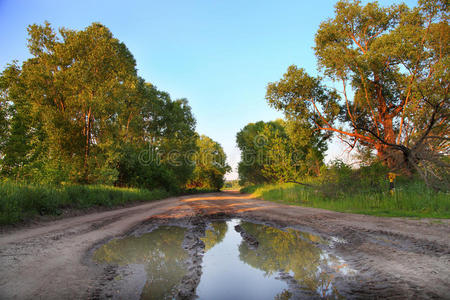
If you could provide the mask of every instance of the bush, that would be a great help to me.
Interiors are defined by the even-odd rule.
[[[358,169],[354,170],[348,165],[339,160],[333,161],[330,167],[326,169],[322,178],[318,178],[320,185],[319,191],[324,195],[322,196],[334,198],[349,194],[356,194],[362,191],[369,192],[382,192],[387,190],[389,185],[387,179],[388,169],[379,162],[374,163],[369,166],[363,166]]]

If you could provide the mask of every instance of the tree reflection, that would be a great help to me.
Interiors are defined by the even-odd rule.
[[[304,288],[314,292],[323,297],[339,296],[332,284],[332,275],[326,272],[328,268],[335,268],[338,272],[339,264],[337,259],[324,253],[311,242],[320,242],[320,238],[316,236],[290,229],[284,231],[268,226],[243,222],[241,226],[258,240],[260,246],[255,250],[250,249],[244,240],[239,246],[239,258],[252,267],[262,270],[268,275],[274,275],[281,271],[288,273]],[[181,247],[186,233],[186,228],[171,226],[163,226],[151,232],[138,237],[129,237],[113,240],[99,248],[93,255],[94,260],[101,263],[124,265],[135,264],[144,265],[147,275],[147,279],[140,299],[173,299],[176,295],[178,286],[187,272],[189,253]],[[205,253],[223,240],[228,229],[226,222],[213,222],[202,239],[205,245]],[[291,291],[283,290],[277,295],[275,299],[288,299],[292,296]]]
[[[316,292],[323,297],[338,296],[331,283],[333,278],[331,274],[326,273],[323,267],[332,264],[333,258],[323,254],[321,250],[310,241],[319,242],[320,238],[316,236],[291,229],[285,231],[275,228],[263,225],[244,222],[241,225],[247,232],[255,237],[259,242],[259,247],[255,250],[250,249],[246,243],[242,241],[239,247],[240,259],[251,266],[264,271],[268,275],[272,275],[280,271],[293,274],[294,279],[302,286],[311,291]],[[282,297],[287,295],[279,295]]]
[[[222,221],[223,222],[215,222],[211,223],[211,228],[212,226],[213,230],[206,230],[205,235],[206,236],[200,239],[205,243],[205,252],[209,250],[213,247],[221,242],[224,238],[228,228],[226,222]]]
[[[94,253],[93,257],[95,261],[103,263],[114,263],[119,265],[138,264],[144,265],[147,273],[147,280],[140,299],[172,299],[176,288],[187,271],[185,261],[188,257],[188,253],[182,248],[182,244],[186,229],[178,227],[163,226],[151,232],[138,237],[129,237],[113,240],[102,246]]]
[[[292,295],[288,290],[283,290],[283,291],[276,295],[274,299],[275,300],[287,300],[291,299]]]

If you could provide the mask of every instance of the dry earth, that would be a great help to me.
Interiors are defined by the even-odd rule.
[[[290,227],[320,235],[331,242],[334,251],[344,259],[354,269],[358,271],[358,284],[354,284],[347,295],[353,298],[450,298],[450,220],[415,220],[400,218],[387,218],[341,213],[318,209],[284,205],[253,199],[249,196],[231,192],[177,197],[126,208],[74,217],[35,225],[30,228],[7,230],[0,234],[0,299],[86,299],[98,297],[95,293],[97,286],[108,276],[109,268],[101,268],[92,263],[89,256],[95,246],[114,237],[121,236],[150,220],[185,219],[190,217],[223,215],[253,220],[280,227]]]

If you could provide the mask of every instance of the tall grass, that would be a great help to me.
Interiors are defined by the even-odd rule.
[[[40,186],[36,185],[22,184],[7,181],[5,182],[0,182],[0,224],[12,224],[26,219],[35,215],[60,214],[62,209],[71,208],[81,209],[96,206],[110,207],[134,202],[145,201],[150,201],[164,198],[169,196],[168,192],[164,190],[151,190],[132,188],[120,188],[111,186],[99,185],[78,185],[56,186]]]
[[[428,188],[421,180],[401,181],[397,186],[393,195],[387,189],[383,190],[366,188],[359,191],[351,190],[347,192],[345,190],[337,191],[331,196],[319,189],[292,184],[279,184],[255,186],[250,186],[241,190],[241,192],[250,193],[265,200],[287,204],[304,206],[327,209],[336,211],[366,214],[382,216],[391,216],[445,218],[450,218],[450,194],[443,192],[436,192]],[[326,188],[326,183],[322,183],[322,186]]]

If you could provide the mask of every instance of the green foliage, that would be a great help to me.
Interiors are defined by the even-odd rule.
[[[296,180],[306,175],[319,175],[321,166],[323,165],[323,154],[326,150],[326,138],[315,133],[306,123],[291,118],[286,121],[280,120],[269,122],[263,122],[251,123],[246,126],[238,133],[236,138],[238,146],[241,151],[241,161],[238,168],[241,185],[252,184],[257,184],[271,182],[285,182],[291,180]]]
[[[266,98],[271,106],[286,113],[289,117],[294,118],[303,124],[316,124],[320,126],[325,126],[334,122],[340,111],[338,102],[340,98],[336,91],[326,88],[321,82],[321,77],[314,78],[307,74],[305,70],[292,65],[288,69],[279,82],[268,84],[267,89]],[[317,107],[322,106],[326,107],[323,113],[323,119],[317,117],[315,104]]]
[[[168,93],[160,91],[137,75],[135,60],[125,45],[115,38],[106,26],[95,23],[80,31],[71,30],[63,28],[56,31],[46,22],[44,25],[32,25],[28,27],[29,36],[28,45],[32,57],[19,66],[15,63],[8,66],[0,75],[0,177],[35,184],[56,184],[67,183],[100,184],[177,191],[183,190],[195,167],[181,156],[196,148],[195,120],[186,99],[172,100]],[[150,157],[145,156],[151,148],[156,154]]]
[[[206,137],[199,138],[195,130],[196,121],[186,99],[173,100],[168,93],[161,91],[137,75],[135,60],[125,45],[115,38],[106,26],[95,23],[80,31],[62,28],[56,31],[49,24],[28,26],[28,47],[32,56],[20,66],[15,62],[7,66],[0,75],[0,176],[4,179],[11,179],[18,183],[2,182],[0,193],[0,223],[14,223],[34,214],[54,214],[67,207],[82,208],[94,205],[109,206],[135,201],[158,199],[173,193],[194,193],[220,189],[223,184],[223,174],[230,169],[225,163],[225,155],[220,145]],[[210,151],[214,157],[213,161],[195,165],[186,159],[188,154],[197,151],[199,146],[203,152]],[[185,189],[188,181],[193,179],[198,183]]]
[[[186,186],[189,188],[196,188],[218,190],[223,187],[225,173],[231,170],[230,166],[226,163],[226,156],[220,144],[216,142],[204,135],[201,135],[197,140],[196,144],[198,149],[193,158],[193,163],[195,164],[195,168],[191,178]]]
[[[361,191],[373,193],[379,193],[388,189],[388,168],[379,162],[376,162],[369,166],[362,166],[358,169],[354,170],[348,165],[339,160],[334,160],[324,172],[320,178],[322,183],[319,189],[320,193],[325,197],[336,198],[351,194],[359,194]]]
[[[432,175],[440,181],[448,175],[448,164],[443,168],[442,156],[448,154],[448,117],[450,108],[448,98],[449,41],[448,4],[444,1],[420,1],[418,7],[411,9],[404,4],[396,4],[382,8],[376,1],[364,4],[357,0],[353,1],[342,0],[336,3],[334,16],[322,22],[315,37],[315,51],[319,67],[325,77],[312,77],[302,68],[290,66],[280,81],[268,85],[266,97],[270,105],[291,117],[303,121],[324,134],[336,133],[352,147],[367,148],[366,154],[375,149],[378,156],[389,167],[402,169],[409,173],[416,171],[424,177]],[[325,86],[330,80],[334,83],[332,88]],[[341,87],[340,95],[333,87]]]
[[[267,124],[262,121],[248,124],[236,135],[236,142],[241,152],[241,161],[239,162],[238,169],[241,186],[247,183],[257,184],[271,180],[263,174],[263,159],[265,155],[265,148],[266,138],[262,134],[265,126],[269,127],[274,129],[269,131],[274,131],[276,127],[279,127],[279,124],[275,122],[268,122]]]
[[[71,208],[82,209],[94,206],[100,206],[109,207],[142,201],[150,201],[164,198],[169,196],[170,194],[164,190],[158,189],[153,190],[130,188],[120,188],[102,185],[66,185],[62,186],[46,185],[29,185],[21,184],[5,181],[0,184],[0,224],[9,224],[19,222],[35,215],[57,215],[61,213],[63,209]]]
[[[309,183],[312,187],[290,184],[255,185],[246,187],[240,192],[250,193],[265,200],[295,205],[314,207],[346,212],[386,216],[430,217],[439,218],[450,218],[450,198],[447,193],[435,191],[427,187],[423,180],[398,177],[395,181],[395,189],[392,195],[389,190],[389,182],[387,176],[387,168],[379,163],[353,170],[342,162],[336,161],[319,177],[304,178],[302,182]]]

